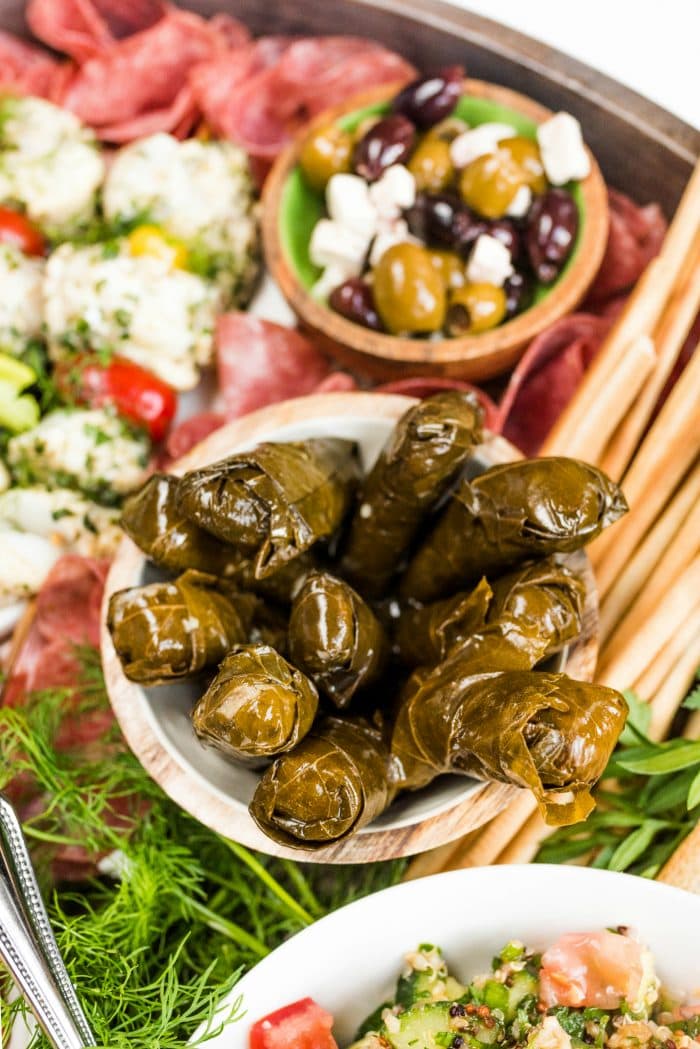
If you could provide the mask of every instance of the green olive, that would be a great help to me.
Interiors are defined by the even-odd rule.
[[[510,158],[519,168],[527,185],[534,195],[540,195],[546,192],[548,185],[539,149],[536,142],[522,136],[515,136],[501,141],[498,146],[499,150],[507,154]]]
[[[299,157],[299,162],[305,178],[311,187],[317,191],[322,192],[330,178],[336,173],[346,173],[350,171],[353,146],[353,139],[350,133],[342,129],[336,124],[329,124],[312,131],[302,145]]]
[[[447,290],[462,287],[466,282],[465,264],[462,258],[455,252],[447,250],[429,248],[429,252],[432,264],[440,275],[443,284]]]
[[[517,191],[527,183],[523,172],[508,153],[500,149],[496,151],[479,157],[466,166],[462,172],[459,187],[462,198],[467,205],[485,218],[503,218]]]
[[[476,334],[492,329],[502,322],[506,314],[506,295],[502,288],[491,283],[468,283],[464,287],[453,290],[450,294],[446,320],[446,328],[449,335],[458,336],[469,334]]]
[[[408,242],[395,245],[384,252],[374,270],[374,296],[377,309],[386,329],[392,334],[407,333],[429,333],[442,329],[446,307],[446,294],[442,279],[434,266],[427,249]]]
[[[430,129],[424,136],[424,141],[431,141],[436,139],[450,143],[461,134],[469,129],[469,125],[458,117],[450,116],[445,118]]]
[[[449,143],[441,139],[437,138],[430,140],[424,138],[415,150],[408,163],[408,168],[414,176],[417,190],[432,193],[437,193],[447,188],[453,179],[455,171],[451,158]]]

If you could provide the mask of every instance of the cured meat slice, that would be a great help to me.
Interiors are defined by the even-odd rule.
[[[610,226],[606,251],[598,273],[590,289],[585,308],[591,303],[597,303],[612,296],[628,290],[638,279],[648,263],[659,251],[667,229],[667,223],[660,208],[656,203],[638,207],[628,196],[609,188]]]
[[[329,372],[329,363],[312,342],[295,330],[239,312],[229,312],[218,319],[216,339],[219,386],[228,419],[233,419],[266,405],[312,392]]]
[[[121,142],[158,131],[186,133],[196,120],[196,106],[188,75],[198,63],[207,62],[225,49],[226,42],[216,29],[198,16],[186,11],[171,9],[153,25],[88,58],[74,74],[63,94],[62,103],[95,129],[105,141]]]
[[[219,133],[238,142],[255,158],[271,161],[310,117],[371,85],[408,79],[415,73],[414,68],[398,55],[373,42],[353,37],[323,37],[298,39],[279,37],[264,37],[248,47],[222,57],[207,68],[200,67],[193,76],[195,95],[208,123]]]
[[[66,53],[79,62],[83,62],[93,56],[104,52],[118,40],[149,28],[163,17],[168,7],[164,0],[29,0],[26,13],[28,24],[37,38],[56,50]]]
[[[16,36],[0,30],[0,91],[23,94],[31,94],[48,98],[52,96],[54,84],[61,70],[60,64],[42,49],[26,43]]]
[[[189,417],[175,427],[167,438],[166,447],[167,459],[173,461],[180,458],[226,422],[225,416],[215,412],[203,412]]]
[[[446,378],[415,376],[392,381],[381,385],[376,388],[377,392],[392,393],[419,398],[425,398],[449,389],[455,389],[473,392],[479,400],[484,412],[484,428],[497,432],[499,425],[499,410],[487,393],[482,389],[462,380]]]
[[[513,372],[498,409],[497,430],[528,456],[536,455],[549,431],[573,396],[587,368],[612,324],[612,318],[582,313],[564,317],[534,339]]]

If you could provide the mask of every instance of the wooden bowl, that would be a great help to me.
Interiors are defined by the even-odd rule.
[[[579,305],[597,272],[605,250],[608,227],[607,189],[599,168],[590,151],[591,169],[589,176],[574,186],[573,192],[579,208],[580,226],[574,251],[556,282],[549,288],[540,287],[532,307],[494,330],[477,335],[433,340],[395,336],[375,332],[347,320],[311,296],[309,289],[316,276],[305,252],[314,223],[323,212],[322,199],[305,185],[298,169],[298,154],[306,133],[280,155],[266,181],[263,197],[262,233],[267,264],[303,328],[311,334],[321,348],[347,366],[375,378],[392,379],[408,373],[450,376],[481,381],[514,366],[533,337]],[[536,126],[552,113],[525,95],[498,85],[468,78],[461,106],[468,122],[498,121],[513,124],[519,133],[533,138]],[[358,122],[361,116],[377,112],[394,96],[400,84],[382,85],[316,117],[311,127],[341,119]]]
[[[313,852],[281,846],[264,836],[246,810],[260,774],[236,764],[213,749],[203,747],[194,734],[187,714],[198,697],[197,686],[187,682],[147,689],[126,679],[105,623],[107,603],[114,592],[158,577],[133,542],[124,538],[111,568],[106,587],[101,639],[103,663],[109,697],[123,733],[140,762],[170,797],[203,823],[223,835],[262,852],[300,860],[338,863],[382,860],[412,854],[448,842],[487,822],[519,793],[505,784],[486,784],[455,776],[443,776],[423,790],[400,798],[379,819],[347,841]],[[250,447],[263,440],[282,440],[334,435],[358,440],[365,469],[370,467],[397,419],[416,401],[401,396],[364,393],[314,395],[274,405],[244,417],[220,429],[175,464],[174,472],[179,474]],[[570,555],[570,563],[582,576],[587,590],[582,636],[559,658],[557,666],[579,680],[591,680],[597,657],[598,613],[594,578],[585,554]],[[475,458],[482,468],[521,457],[515,448],[502,438],[492,436],[479,448]]]

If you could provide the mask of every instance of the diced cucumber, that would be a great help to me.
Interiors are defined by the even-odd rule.
[[[39,406],[35,398],[28,394],[18,394],[13,383],[0,378],[0,427],[4,427],[14,434],[18,434],[31,429],[38,424],[40,416]]]
[[[383,1035],[394,1049],[440,1049],[451,1041],[446,1036],[450,1034],[450,1004],[446,1002],[417,1004],[398,1017],[400,1027],[397,1032],[385,1030]]]
[[[394,1003],[386,1001],[379,1005],[373,1012],[368,1015],[358,1028],[355,1037],[356,1041],[360,1039],[366,1034],[370,1032],[383,1032],[384,1026],[382,1015],[385,1009],[392,1007]]]
[[[539,991],[538,980],[532,973],[524,970],[512,974],[511,983],[507,988],[508,994],[508,1002],[504,1012],[506,1022],[511,1022],[514,1018],[519,1005],[528,996],[538,996]]]

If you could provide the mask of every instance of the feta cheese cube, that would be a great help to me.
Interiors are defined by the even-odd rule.
[[[565,112],[559,112],[540,125],[537,131],[537,138],[546,175],[551,183],[558,186],[563,185],[573,179],[583,179],[590,173],[590,157],[584,145],[580,123],[574,116]]]
[[[331,177],[326,188],[326,204],[330,219],[346,229],[364,236],[369,240],[376,231],[377,216],[376,209],[370,198],[368,184],[361,177],[351,174],[338,173]]]
[[[337,264],[330,264],[324,270],[321,276],[312,287],[310,293],[314,298],[322,302],[326,301],[334,289],[345,282],[349,277],[357,274],[348,272],[346,268]]]
[[[450,152],[452,161],[456,168],[463,168],[480,156],[495,152],[499,142],[506,138],[515,136],[517,132],[513,126],[501,123],[484,123],[457,136],[450,145]]]
[[[532,192],[529,186],[523,185],[516,192],[507,209],[506,214],[511,217],[520,218],[525,216],[529,210],[532,202]]]
[[[320,219],[314,228],[309,245],[309,254],[313,264],[324,269],[334,265],[344,269],[347,275],[358,275],[361,271],[369,246],[370,236],[350,229],[336,221],[328,219]]]
[[[398,218],[402,210],[410,207],[415,203],[416,189],[414,176],[405,166],[397,164],[388,168],[377,181],[369,187],[369,197],[381,219],[393,219]]]
[[[376,266],[384,253],[390,248],[397,244],[407,242],[420,244],[419,240],[410,234],[407,223],[399,218],[390,228],[380,231],[374,239],[371,247],[369,259],[371,266]]]
[[[484,234],[477,238],[469,259],[466,270],[467,280],[473,283],[489,283],[500,287],[514,271],[510,253],[504,244],[497,238]]]

